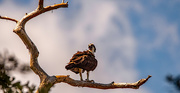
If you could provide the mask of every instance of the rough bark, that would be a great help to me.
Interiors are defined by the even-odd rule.
[[[47,93],[53,85],[59,83],[63,82],[68,84],[72,86],[77,86],[93,88],[104,89],[124,88],[130,88],[137,89],[148,80],[151,76],[149,76],[145,79],[142,79],[134,83],[116,83],[112,82],[108,84],[97,83],[95,82],[90,82],[75,80],[69,77],[69,75],[65,76],[64,75],[54,76],[49,76],[40,66],[38,62],[38,58],[39,52],[36,46],[31,39],[30,39],[25,30],[25,24],[31,19],[35,17],[48,11],[49,11],[60,8],[67,8],[68,6],[68,2],[64,3],[64,0],[62,2],[62,3],[49,6],[44,7],[44,0],[39,0],[38,8],[30,13],[26,13],[26,14],[22,19],[18,21],[15,19],[8,17],[4,16],[0,16],[0,19],[10,20],[11,21],[16,22],[16,26],[13,31],[13,32],[17,34],[23,42],[29,51],[30,55],[30,67],[34,72],[34,73],[38,75],[40,79],[40,84],[38,90],[35,92],[40,93]]]

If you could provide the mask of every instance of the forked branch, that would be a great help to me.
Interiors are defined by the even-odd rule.
[[[43,7],[43,0],[39,0],[39,3],[38,8],[30,13],[29,13],[22,18],[19,23],[20,24],[16,24],[18,25],[24,28],[24,27],[26,23],[26,22],[35,17],[46,12],[56,9],[61,8],[67,8],[68,6],[68,2],[64,3],[57,4],[49,6]]]

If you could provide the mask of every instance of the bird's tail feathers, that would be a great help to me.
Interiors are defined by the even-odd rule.
[[[73,62],[69,64],[64,67],[68,70],[74,67],[75,65]]]

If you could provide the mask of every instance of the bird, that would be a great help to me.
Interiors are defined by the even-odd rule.
[[[90,81],[89,78],[89,72],[94,70],[97,66],[98,61],[97,60],[95,57],[94,53],[96,52],[96,48],[94,44],[92,43],[91,42],[88,46],[88,50],[82,51],[76,51],[78,52],[74,54],[67,65],[64,67],[68,70],[70,70],[75,73],[80,75],[80,80],[83,81],[82,74],[83,73],[86,71],[87,73],[87,77],[86,81]]]

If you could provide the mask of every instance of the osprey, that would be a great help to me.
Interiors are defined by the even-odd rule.
[[[94,53],[96,52],[96,48],[94,44],[93,45],[92,43],[88,45],[88,47],[89,49],[85,51],[79,51],[72,56],[72,59],[71,57],[69,64],[64,67],[68,70],[72,70],[71,71],[77,74],[79,73],[81,81],[83,81],[82,74],[83,73],[85,72],[83,71],[87,71],[87,79],[85,80],[89,81],[89,71],[92,71],[96,68],[97,64],[97,59],[96,61]]]

